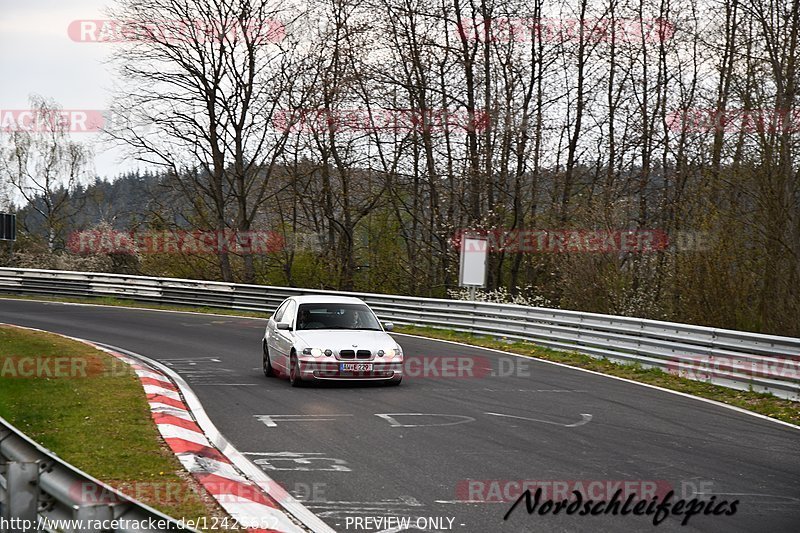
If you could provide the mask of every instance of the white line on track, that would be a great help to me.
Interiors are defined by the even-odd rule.
[[[487,412],[484,414],[498,417],[502,417],[530,421],[538,422],[560,426],[569,428],[583,426],[593,419],[591,414],[581,414],[582,420],[572,424],[566,424],[544,420],[519,416],[497,413]]]
[[[291,415],[254,415],[254,417],[263,423],[267,427],[277,427],[277,422],[308,422],[331,421],[335,421],[337,417],[347,417],[354,416],[351,414],[295,414]]]
[[[444,340],[409,334],[392,332],[392,335],[405,336],[427,341],[439,342],[462,346],[473,349],[487,351],[535,361],[593,375],[624,382],[695,400],[723,408],[795,429],[800,430],[800,425],[793,424],[751,411],[717,401],[657,386],[599,372],[530,356],[523,355],[492,348],[488,348],[449,340]]]
[[[387,413],[385,414],[375,414],[375,416],[385,419],[393,427],[409,428],[422,427],[432,427],[451,426],[465,423],[474,422],[475,418],[463,415],[443,414],[415,413]],[[396,417],[434,417],[456,419],[455,421],[434,423],[404,424],[396,420]]]

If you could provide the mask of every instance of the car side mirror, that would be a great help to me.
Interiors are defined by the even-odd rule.
[[[279,330],[286,330],[291,331],[291,329],[292,329],[290,324],[285,322],[280,322],[276,324],[276,328]]]
[[[383,326],[386,331],[393,331],[394,327],[394,324],[391,322],[384,322]]]

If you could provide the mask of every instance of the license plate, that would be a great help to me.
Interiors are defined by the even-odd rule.
[[[372,363],[340,363],[340,371],[359,372],[367,372],[372,371]]]

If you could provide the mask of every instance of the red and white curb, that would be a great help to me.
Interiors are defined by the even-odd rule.
[[[153,418],[164,440],[182,464],[193,476],[240,525],[252,533],[301,533],[305,531],[316,533],[336,533],[333,529],[306,508],[283,488],[247,459],[222,436],[208,417],[195,394],[178,374],[162,364],[143,356],[119,348],[65,335],[61,336],[87,344],[130,365],[138,377],[146,394]],[[22,328],[38,331],[44,331],[33,328]]]
[[[251,531],[274,532],[298,532],[302,531],[280,508],[274,498],[264,492],[241,473],[226,456],[213,446],[194,419],[188,407],[184,402],[178,387],[166,375],[143,362],[98,346],[97,347],[129,364],[133,368],[144,388],[154,420],[163,438],[184,466],[237,522]]]

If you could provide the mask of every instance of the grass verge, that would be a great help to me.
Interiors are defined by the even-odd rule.
[[[409,326],[398,326],[395,331],[436,339],[449,340],[481,347],[491,348],[560,363],[653,385],[717,401],[745,409],[789,423],[800,425],[800,402],[778,398],[770,394],[736,390],[708,383],[688,379],[673,375],[656,368],[646,369],[637,364],[630,365],[617,363],[604,359],[599,359],[575,352],[566,352],[544,348],[527,342],[506,340],[443,329]]]
[[[52,334],[0,325],[0,415],[26,434],[76,467],[133,497],[173,517],[190,519],[224,517],[225,513],[212,498],[185,470],[161,438],[151,416],[145,394],[134,372],[128,365],[90,346]]]

